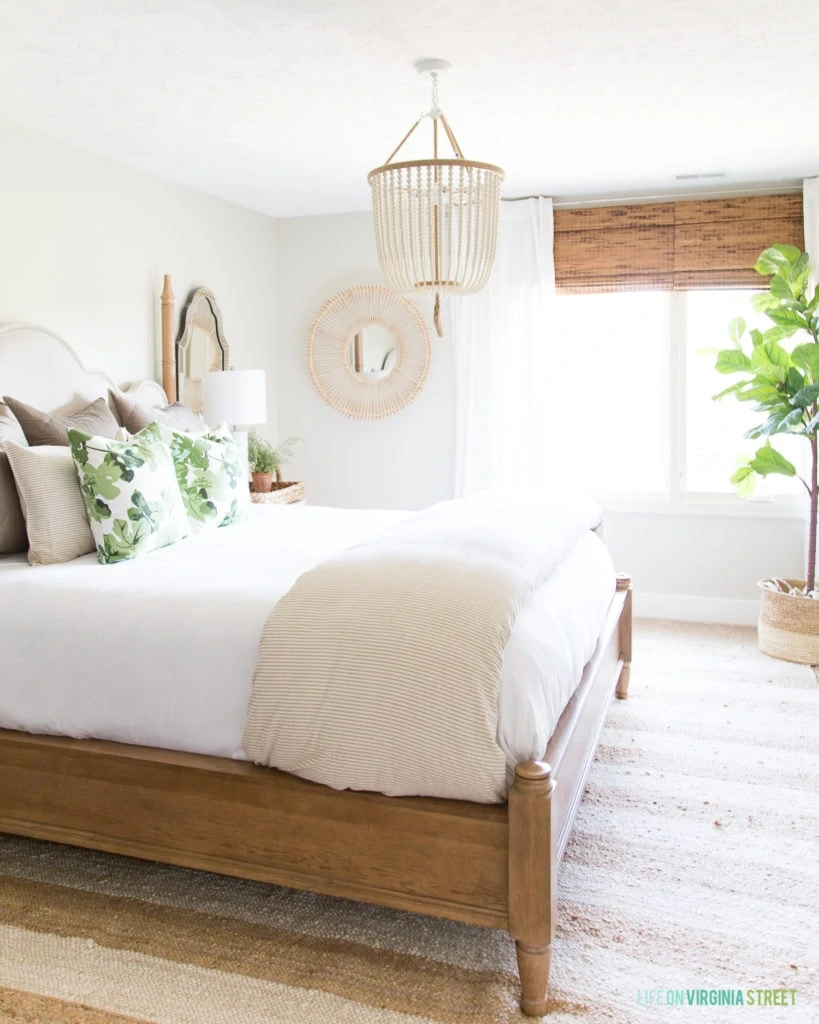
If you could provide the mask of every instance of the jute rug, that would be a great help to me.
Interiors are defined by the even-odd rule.
[[[766,1021],[819,1022],[819,688],[811,670],[769,660],[757,653],[752,630],[643,623],[638,634],[631,700],[613,705],[560,878],[560,918],[552,974],[550,1023],[568,1024],[668,1019],[716,1024],[757,1016]],[[266,886],[11,837],[0,837],[0,1021],[63,1024],[394,1024],[503,1024],[520,1021],[512,944],[505,934]],[[793,1005],[709,1005],[709,991],[795,990]],[[657,990],[668,1003],[677,992],[705,992],[705,1005],[656,1006]]]

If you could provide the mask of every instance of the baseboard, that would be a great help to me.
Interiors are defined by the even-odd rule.
[[[758,614],[758,601],[754,600],[704,597],[692,595],[679,595],[652,593],[642,593],[636,587],[633,596],[635,617],[720,624],[741,625],[756,625]]]

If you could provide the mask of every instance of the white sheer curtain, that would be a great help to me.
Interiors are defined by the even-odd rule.
[[[459,496],[490,487],[542,486],[547,482],[548,388],[556,385],[549,377],[550,350],[550,323],[555,293],[553,208],[551,198],[534,198],[502,203],[498,254],[490,281],[482,292],[449,301],[449,333],[454,347],[456,398],[455,495]]]
[[[803,212],[805,243],[805,250],[811,258],[813,284],[819,284],[819,178],[804,179],[803,186]]]

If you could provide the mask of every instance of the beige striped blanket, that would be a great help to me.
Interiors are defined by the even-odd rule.
[[[392,795],[424,795],[491,803],[505,800],[507,788],[505,757],[496,740],[502,658],[518,612],[585,531],[599,525],[600,512],[591,502],[549,503],[538,491],[527,497],[468,499],[442,503],[411,517],[305,573],[273,609],[263,630],[244,735],[244,749],[250,759],[336,788],[374,791]]]

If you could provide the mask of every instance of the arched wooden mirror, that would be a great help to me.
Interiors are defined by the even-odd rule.
[[[221,313],[212,292],[205,288],[198,288],[191,295],[183,312],[181,333],[176,343],[176,383],[178,400],[196,412],[202,412],[202,381],[205,373],[229,369],[230,364],[228,343],[225,338]]]

